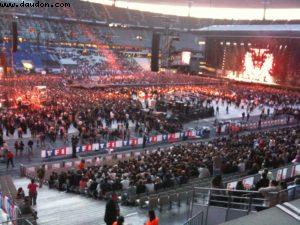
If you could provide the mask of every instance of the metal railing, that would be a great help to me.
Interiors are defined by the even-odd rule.
[[[209,212],[209,208],[214,206],[217,207],[222,207],[226,209],[225,220],[226,221],[228,220],[229,214],[230,209],[237,209],[245,211],[248,214],[257,207],[264,208],[264,198],[260,197],[260,193],[256,191],[229,191],[225,189],[208,188],[196,187],[194,189],[194,193],[192,203],[190,210],[193,212],[195,206],[204,207],[206,208],[206,211],[204,224],[207,224]]]
[[[204,216],[204,212],[202,210],[201,212],[195,215],[186,221],[183,225],[202,225],[203,223]]]
[[[36,225],[35,219],[33,218],[19,218],[15,220],[1,222],[0,225]]]
[[[267,208],[272,207],[278,204],[300,198],[300,185],[276,192],[270,192],[262,194],[262,193],[258,191],[236,190],[218,189],[214,188],[196,187],[194,189],[193,197],[189,209],[189,213],[190,217],[189,221],[194,218],[193,213],[195,211],[197,211],[197,207],[201,208],[201,214],[206,208],[205,214],[202,219],[201,225],[206,225],[208,221],[210,207],[221,207],[225,210],[225,215],[224,222],[228,221],[230,217],[229,215],[231,209],[242,211],[247,215],[253,211],[259,211]]]
[[[269,169],[269,174],[270,172],[273,177],[273,179],[275,179],[278,181],[284,180],[290,178],[297,176],[298,175],[294,172],[298,169],[295,168],[300,166],[300,164],[298,163],[294,164],[293,162],[282,167],[274,169]],[[259,172],[260,173],[244,176],[246,175],[238,176],[235,177],[230,180],[222,180],[224,181],[226,187],[229,183],[240,181],[238,180],[244,180],[248,179],[253,178],[253,182],[250,186],[250,188],[257,182],[261,179],[261,173]],[[283,175],[283,172],[285,169],[286,171],[285,175]],[[278,173],[281,172],[280,175],[278,178]]]

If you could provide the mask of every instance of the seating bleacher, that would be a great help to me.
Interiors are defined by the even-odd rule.
[[[210,185],[212,177],[207,178],[195,178],[189,181],[187,184],[179,185],[157,191],[156,193],[145,193],[137,195],[131,196],[130,202],[136,202],[136,205],[140,207],[140,208],[149,209],[153,208],[161,210],[165,210],[166,208],[171,209],[175,205],[179,208],[183,203],[189,204],[192,198],[193,194],[193,187],[207,187]],[[46,170],[45,179],[46,184],[50,176],[53,171],[59,173],[66,170],[65,168],[55,168],[47,171]],[[232,174],[224,177],[224,180],[231,180],[236,177],[236,174]],[[28,177],[32,178],[37,179],[36,172],[30,174],[32,175],[27,174]],[[127,191],[118,191],[117,193],[120,197]],[[112,193],[106,193],[106,196],[104,196],[104,199],[108,197]],[[79,194],[89,195],[87,191]]]

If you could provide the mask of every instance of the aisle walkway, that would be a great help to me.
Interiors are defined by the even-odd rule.
[[[105,201],[99,201],[79,195],[62,192],[55,190],[49,189],[48,186],[44,186],[44,187],[38,190],[38,194],[36,210],[38,211],[38,224],[43,225],[69,225],[82,225],[87,224],[91,225],[95,224],[102,224],[105,210]],[[17,187],[22,187],[28,195],[27,186],[30,181],[24,177],[20,179],[15,179],[14,182]],[[122,207],[121,210],[122,214],[125,215],[131,214],[136,212],[135,208]]]
[[[38,211],[38,224],[41,225],[104,225],[105,201],[96,200],[80,195],[67,193],[48,188],[48,186],[44,186],[42,189],[38,190],[38,194],[36,210]],[[158,214],[160,218],[160,225],[182,225],[186,219],[187,208],[184,204],[181,208],[174,207],[174,210],[164,210],[162,214]],[[145,224],[147,212],[136,207],[125,207],[121,206],[120,208],[122,216],[125,216],[126,225],[141,225]],[[30,180],[25,178],[18,178],[14,180],[16,187],[23,187],[27,196],[28,193],[27,186]]]

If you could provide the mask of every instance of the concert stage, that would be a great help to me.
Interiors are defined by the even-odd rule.
[[[300,83],[298,78],[300,70],[300,25],[273,25],[227,25],[211,26],[196,31],[206,37],[206,68],[213,72],[220,77],[232,79],[239,81],[260,83],[284,86],[290,86],[299,87]]]

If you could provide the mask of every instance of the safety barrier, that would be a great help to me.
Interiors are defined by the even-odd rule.
[[[216,218],[217,217],[218,224],[223,223],[230,220],[245,216],[245,212],[247,215],[254,211],[257,211],[275,206],[276,204],[280,204],[284,202],[291,201],[300,197],[300,188],[295,186],[288,189],[276,192],[269,192],[264,196],[258,191],[236,190],[231,190],[215,188],[197,187],[193,189],[193,196],[189,210],[193,212],[200,210],[205,212],[205,216],[200,216],[196,219],[194,219],[200,223],[184,223],[187,224],[212,224],[213,220],[215,224]],[[190,217],[188,221],[193,221],[194,217]]]
[[[194,130],[188,130],[181,132],[174,133],[168,134],[161,134],[154,136],[146,137],[146,141],[144,138],[130,138],[132,139],[121,141],[123,140],[103,142],[83,145],[76,148],[76,153],[90,153],[94,151],[98,151],[100,153],[110,153],[122,149],[132,147],[138,147],[144,145],[151,144],[166,143],[170,143],[188,139],[196,138],[200,138],[209,135],[209,130],[205,128],[204,129]],[[41,159],[49,159],[59,157],[64,157],[72,155],[72,147],[68,146],[69,147],[63,147],[54,149],[44,150],[41,151]]]
[[[251,191],[251,189],[256,182],[261,178],[261,173],[227,181],[227,189],[217,189],[198,186],[193,188],[193,197],[190,203],[189,211],[190,219],[186,222],[193,221],[193,213],[196,212],[204,211],[205,213],[200,224],[208,224],[208,221],[214,217],[217,211],[219,216],[218,223],[222,223],[235,218],[242,216],[245,216],[245,211],[248,215],[252,211],[268,208],[281,203],[300,198],[300,191],[299,186],[291,186],[287,189],[282,190],[278,192],[274,192],[268,193],[268,196],[263,196],[257,191]],[[291,164],[291,165],[271,170],[268,175],[279,181],[285,180],[289,178],[300,177],[300,164]],[[236,190],[236,185],[239,180],[243,181],[243,185],[246,190]],[[194,223],[186,223],[190,225]],[[234,210],[234,216],[232,213]],[[242,213],[237,213],[239,211]]]
[[[288,178],[292,178],[298,176],[300,176],[300,164],[294,164],[296,165],[292,165],[276,169],[269,171],[269,176],[272,176],[274,180],[280,181],[284,180]],[[261,179],[261,174],[255,174],[255,175],[243,177],[242,181],[244,186],[247,190],[251,189],[255,183]],[[236,186],[238,181],[242,179],[235,179],[237,180],[232,180],[228,182],[227,183],[227,189],[230,190],[234,190]]]
[[[246,130],[256,130],[262,128],[274,127],[278,126],[282,126],[290,124],[293,124],[297,122],[295,118],[291,116],[288,122],[287,118],[271,119],[263,121],[259,124],[259,122],[245,122],[241,121],[233,123],[228,122],[222,125],[221,128],[216,127],[216,132],[219,133],[218,130],[219,129],[221,134],[232,132],[230,133],[235,133]]]
[[[8,220],[4,222],[1,222],[0,225],[13,225],[11,224],[16,225],[36,225],[36,222],[34,222],[34,218],[19,218],[15,220]]]
[[[114,152],[110,153],[112,154],[107,154],[99,156],[92,156],[82,157],[79,159],[68,159],[68,161],[64,161],[46,162],[43,164],[48,175],[50,170],[50,172],[54,171],[58,172],[64,170],[74,168],[78,168],[79,164],[83,158],[87,167],[91,166],[108,165],[112,164],[117,160],[122,161],[127,160],[131,158],[136,158],[140,156],[142,154],[150,154],[158,150],[154,147],[153,149],[149,149],[141,151],[134,151]],[[37,163],[39,164],[28,166],[26,166],[22,164],[20,166],[20,175],[32,178],[36,177],[36,172],[39,167],[40,169],[41,163]],[[162,150],[166,149],[162,147],[161,150]]]
[[[203,223],[204,216],[204,212],[202,210],[201,212],[195,215],[186,221],[183,225],[202,225]]]

